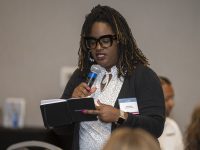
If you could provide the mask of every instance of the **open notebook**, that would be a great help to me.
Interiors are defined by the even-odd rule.
[[[97,108],[95,108],[94,99],[92,98],[81,98],[77,99],[71,98],[73,99],[56,99],[42,100],[40,106],[41,111],[44,124],[46,128],[56,127],[61,126],[67,125],[75,122],[88,121],[92,121],[97,120],[97,115],[82,114],[84,113],[80,112],[84,109],[93,110]]]

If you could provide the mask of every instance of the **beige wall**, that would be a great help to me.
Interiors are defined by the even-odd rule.
[[[126,17],[139,46],[150,60],[151,66],[158,74],[167,76],[172,80],[176,94],[176,106],[173,113],[174,117],[180,125],[183,131],[189,120],[189,116],[195,105],[199,103],[200,97],[199,84],[200,86],[200,69],[198,60],[200,55],[200,12],[199,8],[200,4],[200,0],[132,0],[120,1],[113,0],[103,2],[95,0],[63,1],[65,0],[0,0],[0,107],[2,107],[4,100],[8,97],[22,97],[26,99],[27,105],[25,122],[26,126],[43,126],[39,109],[40,99],[59,98],[63,90],[60,86],[60,69],[64,66],[75,66],[77,63],[77,56],[80,32],[84,17],[92,7],[99,3],[110,5],[118,10]]]

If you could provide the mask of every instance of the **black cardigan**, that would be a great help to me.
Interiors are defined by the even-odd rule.
[[[162,133],[164,127],[165,117],[165,109],[163,92],[161,87],[159,78],[157,76],[150,68],[143,65],[138,65],[133,73],[131,77],[126,77],[123,84],[117,99],[124,98],[137,97],[138,106],[140,115],[135,115],[128,113],[128,119],[120,126],[124,126],[134,128],[139,127],[144,129],[149,132],[153,135],[158,138]],[[80,76],[81,72],[77,69],[73,74],[68,83],[61,98],[65,99],[70,98],[75,87],[85,80]],[[70,126],[71,130],[73,127],[74,131],[73,143],[72,150],[79,150],[79,122]],[[64,134],[65,130],[63,129],[68,127],[63,127],[54,130],[58,133]],[[114,107],[119,108],[118,100],[116,100]],[[116,124],[112,123],[112,130],[116,129]]]

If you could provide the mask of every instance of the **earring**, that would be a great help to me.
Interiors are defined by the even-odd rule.
[[[88,53],[88,58],[90,62],[94,62],[94,60],[91,56],[90,50]]]

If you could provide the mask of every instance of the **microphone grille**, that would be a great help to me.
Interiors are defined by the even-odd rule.
[[[99,74],[101,71],[99,65],[92,65],[90,71],[92,72],[96,72],[94,73]]]

